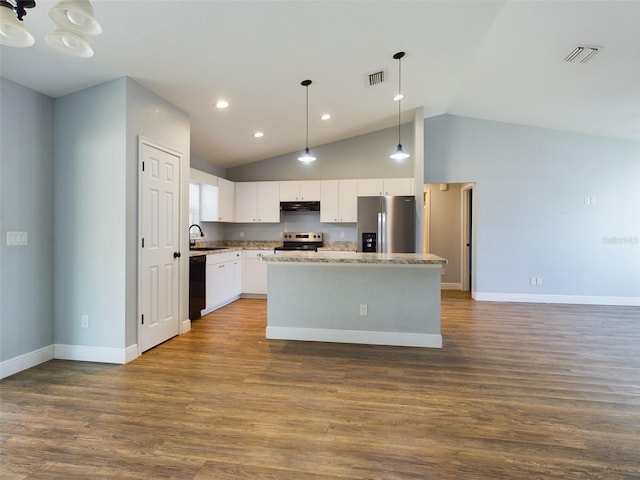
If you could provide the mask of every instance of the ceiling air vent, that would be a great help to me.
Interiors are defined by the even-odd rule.
[[[365,79],[368,86],[374,86],[383,83],[385,77],[384,70],[382,70],[377,72],[369,74]]]
[[[571,63],[585,63],[592,58],[600,51],[604,48],[600,46],[578,45],[564,58],[564,62]]]

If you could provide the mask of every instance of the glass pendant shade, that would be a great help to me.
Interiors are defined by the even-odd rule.
[[[304,154],[299,157],[298,158],[299,161],[307,163],[312,162],[316,160],[316,157],[312,155],[309,148],[305,148]]]
[[[49,17],[60,27],[64,30],[74,32],[85,35],[97,35],[102,32],[102,28],[93,15],[93,8],[91,4],[88,0],[62,0],[59,4],[49,10]]]
[[[45,37],[45,42],[54,49],[62,53],[73,56],[86,58],[94,56],[94,51],[85,39],[81,36],[74,33],[59,29],[52,34]]]
[[[403,160],[409,157],[410,155],[404,151],[403,146],[399,143],[395,151],[390,157],[391,158],[398,161]]]
[[[27,31],[22,22],[17,17],[15,12],[10,6],[2,5],[0,8],[0,44],[12,47],[22,48],[31,46],[36,42],[32,34]]]

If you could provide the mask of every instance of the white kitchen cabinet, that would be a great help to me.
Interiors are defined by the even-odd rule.
[[[371,196],[394,195],[413,195],[413,178],[386,178],[384,179],[361,179],[357,180],[357,184],[358,196]]]
[[[223,222],[234,222],[235,200],[235,183],[220,177],[218,179],[218,221]]]
[[[205,309],[204,313],[208,313],[237,299],[241,292],[241,280],[242,274],[241,251],[236,251],[211,254],[207,255],[206,274]]]
[[[203,171],[192,168],[190,170],[190,181],[192,182],[209,185],[216,186],[218,185],[218,177]]]
[[[273,254],[273,250],[259,249],[261,250],[243,250],[242,294],[250,296],[257,295],[267,295],[267,263],[261,260],[262,255]]]
[[[321,202],[320,221],[326,223],[353,223],[357,222],[357,180],[327,180],[321,182]]]
[[[209,222],[218,221],[219,217],[219,188],[220,187],[208,184],[200,184],[200,220]]]
[[[319,201],[321,198],[321,192],[320,181],[280,181],[280,201]]]
[[[413,182],[413,178],[385,178],[383,184],[384,182],[384,195],[414,195]]]
[[[246,182],[236,183],[235,198],[236,207],[235,218],[235,222],[240,223],[280,223],[280,203],[279,182],[270,181],[268,182]]]

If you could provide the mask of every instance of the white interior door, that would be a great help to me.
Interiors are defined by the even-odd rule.
[[[140,320],[139,339],[141,352],[149,349],[179,334],[180,320],[179,316],[180,264],[180,217],[179,213],[180,197],[180,171],[181,157],[141,140],[140,149],[141,160],[140,209]]]

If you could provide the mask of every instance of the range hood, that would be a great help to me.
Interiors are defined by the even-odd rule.
[[[288,201],[286,202],[280,202],[280,210],[283,212],[307,211],[314,212],[320,212],[320,201]]]

